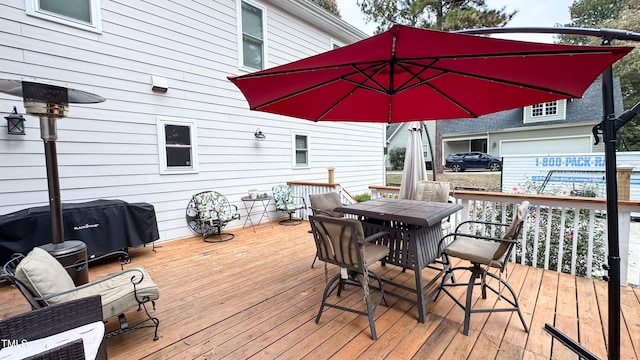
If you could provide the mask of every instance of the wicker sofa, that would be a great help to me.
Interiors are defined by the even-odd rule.
[[[100,296],[91,296],[41,308],[0,320],[0,358],[53,359],[107,359],[106,348],[103,340],[104,326],[102,319],[102,307]],[[61,333],[68,334],[65,339],[71,340],[58,346],[50,345],[43,350],[24,358],[24,353],[19,356],[18,351],[24,352],[28,346],[36,346],[36,342],[45,343],[54,336]],[[100,332],[92,334],[96,341],[92,344],[89,340],[87,343],[69,334],[72,330],[85,326],[102,327]],[[59,339],[52,340],[55,344]]]

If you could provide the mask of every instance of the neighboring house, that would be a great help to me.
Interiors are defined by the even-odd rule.
[[[386,137],[387,141],[386,150],[387,155],[393,148],[406,148],[409,135],[409,127],[411,126],[411,122],[406,123],[398,123],[390,124],[387,128]],[[428,138],[432,143],[433,149],[435,152],[435,144],[436,138],[435,125],[435,121],[425,121],[424,123],[426,126],[428,134],[422,132],[423,150],[427,169],[431,169],[431,160],[432,162],[431,151],[428,142]],[[387,168],[390,164],[387,156]]]
[[[585,92],[581,99],[562,100],[485,115],[474,119],[459,119],[442,121],[443,157],[455,152],[478,151],[486,152],[494,156],[513,155],[591,153],[604,151],[603,143],[595,145],[591,129],[601,121],[603,115],[601,81],[597,79]],[[615,110],[618,115],[623,112],[622,98],[619,79],[614,80]]]
[[[36,81],[83,90],[105,97],[107,102],[88,105],[70,104],[68,117],[58,120],[58,157],[62,203],[108,199],[151,203],[155,206],[161,241],[194,235],[185,222],[185,209],[193,194],[206,190],[218,190],[242,211],[242,220],[230,223],[229,227],[242,226],[246,210],[240,200],[250,188],[270,193],[272,186],[291,180],[327,182],[327,167],[335,167],[335,180],[353,194],[365,192],[370,184],[384,184],[384,159],[380,148],[385,142],[384,124],[342,123],[318,123],[248,110],[247,101],[226,76],[243,74],[289,62],[366,38],[366,34],[305,0],[113,1],[88,0],[78,1],[11,0],[0,5],[0,78]],[[44,152],[37,117],[26,115],[26,136],[7,135],[4,121],[0,128],[0,215],[36,206],[49,205]],[[7,116],[15,106],[24,114],[21,98],[0,94],[0,112]],[[258,128],[267,138],[258,142],[254,135]],[[166,93],[152,90],[153,85],[166,88]],[[272,217],[280,215],[269,205]]]

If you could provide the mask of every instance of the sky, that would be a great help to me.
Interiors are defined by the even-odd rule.
[[[519,10],[518,12],[506,27],[553,27],[557,24],[565,24],[570,21],[569,8],[574,0],[486,0],[487,5],[491,8],[499,8],[506,7],[507,11]],[[355,0],[336,0],[339,9],[343,19],[368,34],[373,34],[376,26],[372,24],[365,24],[364,17],[360,11]],[[507,35],[494,35],[500,37],[520,40],[553,43],[554,35],[544,34],[511,34]]]

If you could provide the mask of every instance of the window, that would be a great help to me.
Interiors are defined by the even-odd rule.
[[[294,160],[293,167],[309,167],[309,156],[308,135],[297,133],[293,133],[293,142]]]
[[[559,100],[557,101],[547,102],[525,107],[523,123],[531,123],[566,119],[566,100]]]
[[[159,117],[157,121],[158,143],[160,162],[160,174],[193,173],[198,172],[196,133],[195,121],[191,120],[162,118]]]
[[[96,32],[101,32],[101,0],[25,0],[27,14],[33,16],[75,27]]]
[[[330,41],[330,48],[331,50],[339,48],[344,46],[344,45],[332,39]]]
[[[242,67],[260,70],[264,68],[266,56],[266,42],[265,37],[266,31],[265,17],[266,9],[255,3],[247,1],[241,1],[239,7],[238,18],[240,19],[238,35],[239,34],[238,44],[239,52],[239,65]]]

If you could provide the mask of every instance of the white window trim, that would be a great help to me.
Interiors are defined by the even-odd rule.
[[[159,166],[160,174],[166,175],[169,174],[183,174],[198,173],[199,170],[196,121],[192,119],[188,119],[165,117],[157,117],[157,134],[158,144]],[[166,154],[165,133],[164,131],[165,125],[170,125],[187,126],[190,128],[191,146],[191,160],[192,164],[191,167],[176,167],[168,168],[166,160]]]
[[[268,68],[268,63],[267,20],[267,10],[266,6],[251,0],[237,0],[236,5],[237,34],[238,64],[238,68],[243,71],[252,72]],[[243,52],[242,20],[242,1],[257,8],[261,9],[262,13],[263,39],[263,69],[255,69],[244,65],[243,60],[244,59]]]
[[[552,115],[533,116],[533,106],[525,106],[523,114],[523,123],[528,124],[540,122],[564,120],[566,120],[566,109],[567,99],[556,100],[557,106],[557,113]]]
[[[305,132],[296,131],[292,133],[292,169],[306,169],[310,168],[310,162],[311,164],[310,155],[310,138],[309,133]],[[307,144],[307,165],[301,165],[297,164],[296,159],[296,150],[297,152],[296,144],[296,135],[306,136]]]
[[[25,0],[25,6],[27,15],[28,15],[55,22],[69,26],[97,33],[102,33],[101,10],[101,0],[90,0],[92,24],[90,24],[58,14],[46,11],[40,9],[39,0]]]

